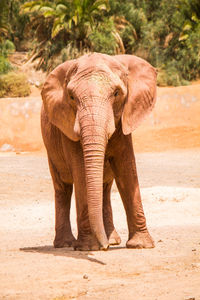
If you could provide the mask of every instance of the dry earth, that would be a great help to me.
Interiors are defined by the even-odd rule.
[[[112,192],[112,203],[116,228],[122,239],[120,247],[112,247],[108,252],[84,252],[74,251],[70,248],[54,249],[52,243],[54,236],[54,209],[53,190],[47,164],[45,152],[19,152],[23,150],[41,150],[41,136],[39,132],[39,120],[40,100],[35,98],[29,99],[9,99],[0,101],[1,110],[0,119],[1,124],[0,133],[0,147],[9,144],[15,152],[0,152],[0,159],[0,299],[15,300],[34,300],[99,299],[176,300],[200,300],[200,117],[200,84],[194,86],[172,89],[159,89],[157,104],[153,113],[135,133],[133,138],[135,146],[138,171],[144,207],[150,232],[154,238],[156,245],[154,249],[131,250],[125,248],[127,233],[126,219],[119,195],[115,186]],[[76,234],[76,223],[74,198],[71,217],[74,234]]]
[[[157,153],[141,153],[136,155],[144,207],[150,231],[155,239],[156,245],[154,249],[133,250],[125,248],[127,233],[126,219],[119,195],[115,187],[113,189],[112,200],[116,228],[122,238],[122,243],[120,247],[112,247],[108,252],[82,252],[74,251],[70,248],[55,249],[51,246],[54,235],[54,212],[53,191],[49,174],[46,157],[44,154],[24,154],[18,155],[14,153],[0,154],[0,176],[1,180],[0,197],[0,293],[0,299],[23,299],[55,299],[59,300],[74,299],[164,299],[200,299],[200,175],[200,149],[192,150],[172,151]],[[72,215],[73,232],[76,234],[75,209],[73,200]]]

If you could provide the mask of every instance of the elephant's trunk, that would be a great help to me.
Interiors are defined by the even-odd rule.
[[[104,227],[103,220],[103,176],[104,160],[106,144],[107,137],[105,133],[106,131],[106,123],[105,118],[97,121],[97,115],[90,115],[89,120],[87,116],[83,117],[80,123],[82,144],[84,156],[85,169],[87,192],[88,206],[88,210],[89,218],[91,229],[93,233],[96,237],[100,245],[100,249],[105,250],[109,248],[109,244]]]

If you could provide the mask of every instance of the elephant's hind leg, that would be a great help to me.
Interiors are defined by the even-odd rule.
[[[121,243],[121,239],[116,230],[113,223],[113,217],[111,203],[110,199],[112,183],[113,183],[113,179],[112,181],[103,184],[103,217],[105,230],[109,241],[110,246],[111,245],[118,245]]]
[[[60,178],[59,174],[50,159],[49,160],[49,164],[50,170],[54,185],[55,193],[55,232],[54,247],[56,248],[69,247],[73,246],[75,241],[76,241],[72,233],[70,221],[70,216],[71,198],[73,189],[73,185],[64,183]]]

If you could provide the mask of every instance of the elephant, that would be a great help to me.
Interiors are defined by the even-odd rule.
[[[90,53],[73,60],[69,60],[59,65],[48,75],[41,92],[43,102],[41,114],[41,126],[43,139],[47,152],[49,167],[55,191],[55,232],[54,247],[64,247],[71,246],[76,250],[106,250],[113,244],[118,245],[121,240],[114,226],[110,198],[112,184],[115,179],[126,213],[128,229],[128,239],[126,243],[126,248],[154,248],[154,242],[148,230],[142,204],[134,154],[131,134],[141,121],[153,108],[156,100],[156,69],[146,61],[136,56],[123,54],[111,56],[106,54]],[[74,186],[75,192],[78,236],[74,238],[70,223],[70,213],[71,197]]]

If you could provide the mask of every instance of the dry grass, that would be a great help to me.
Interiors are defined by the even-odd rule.
[[[10,73],[0,76],[0,96],[1,98],[6,97],[22,97],[29,96],[31,91],[30,88],[30,86],[28,82],[25,74],[20,73],[10,72]]]

